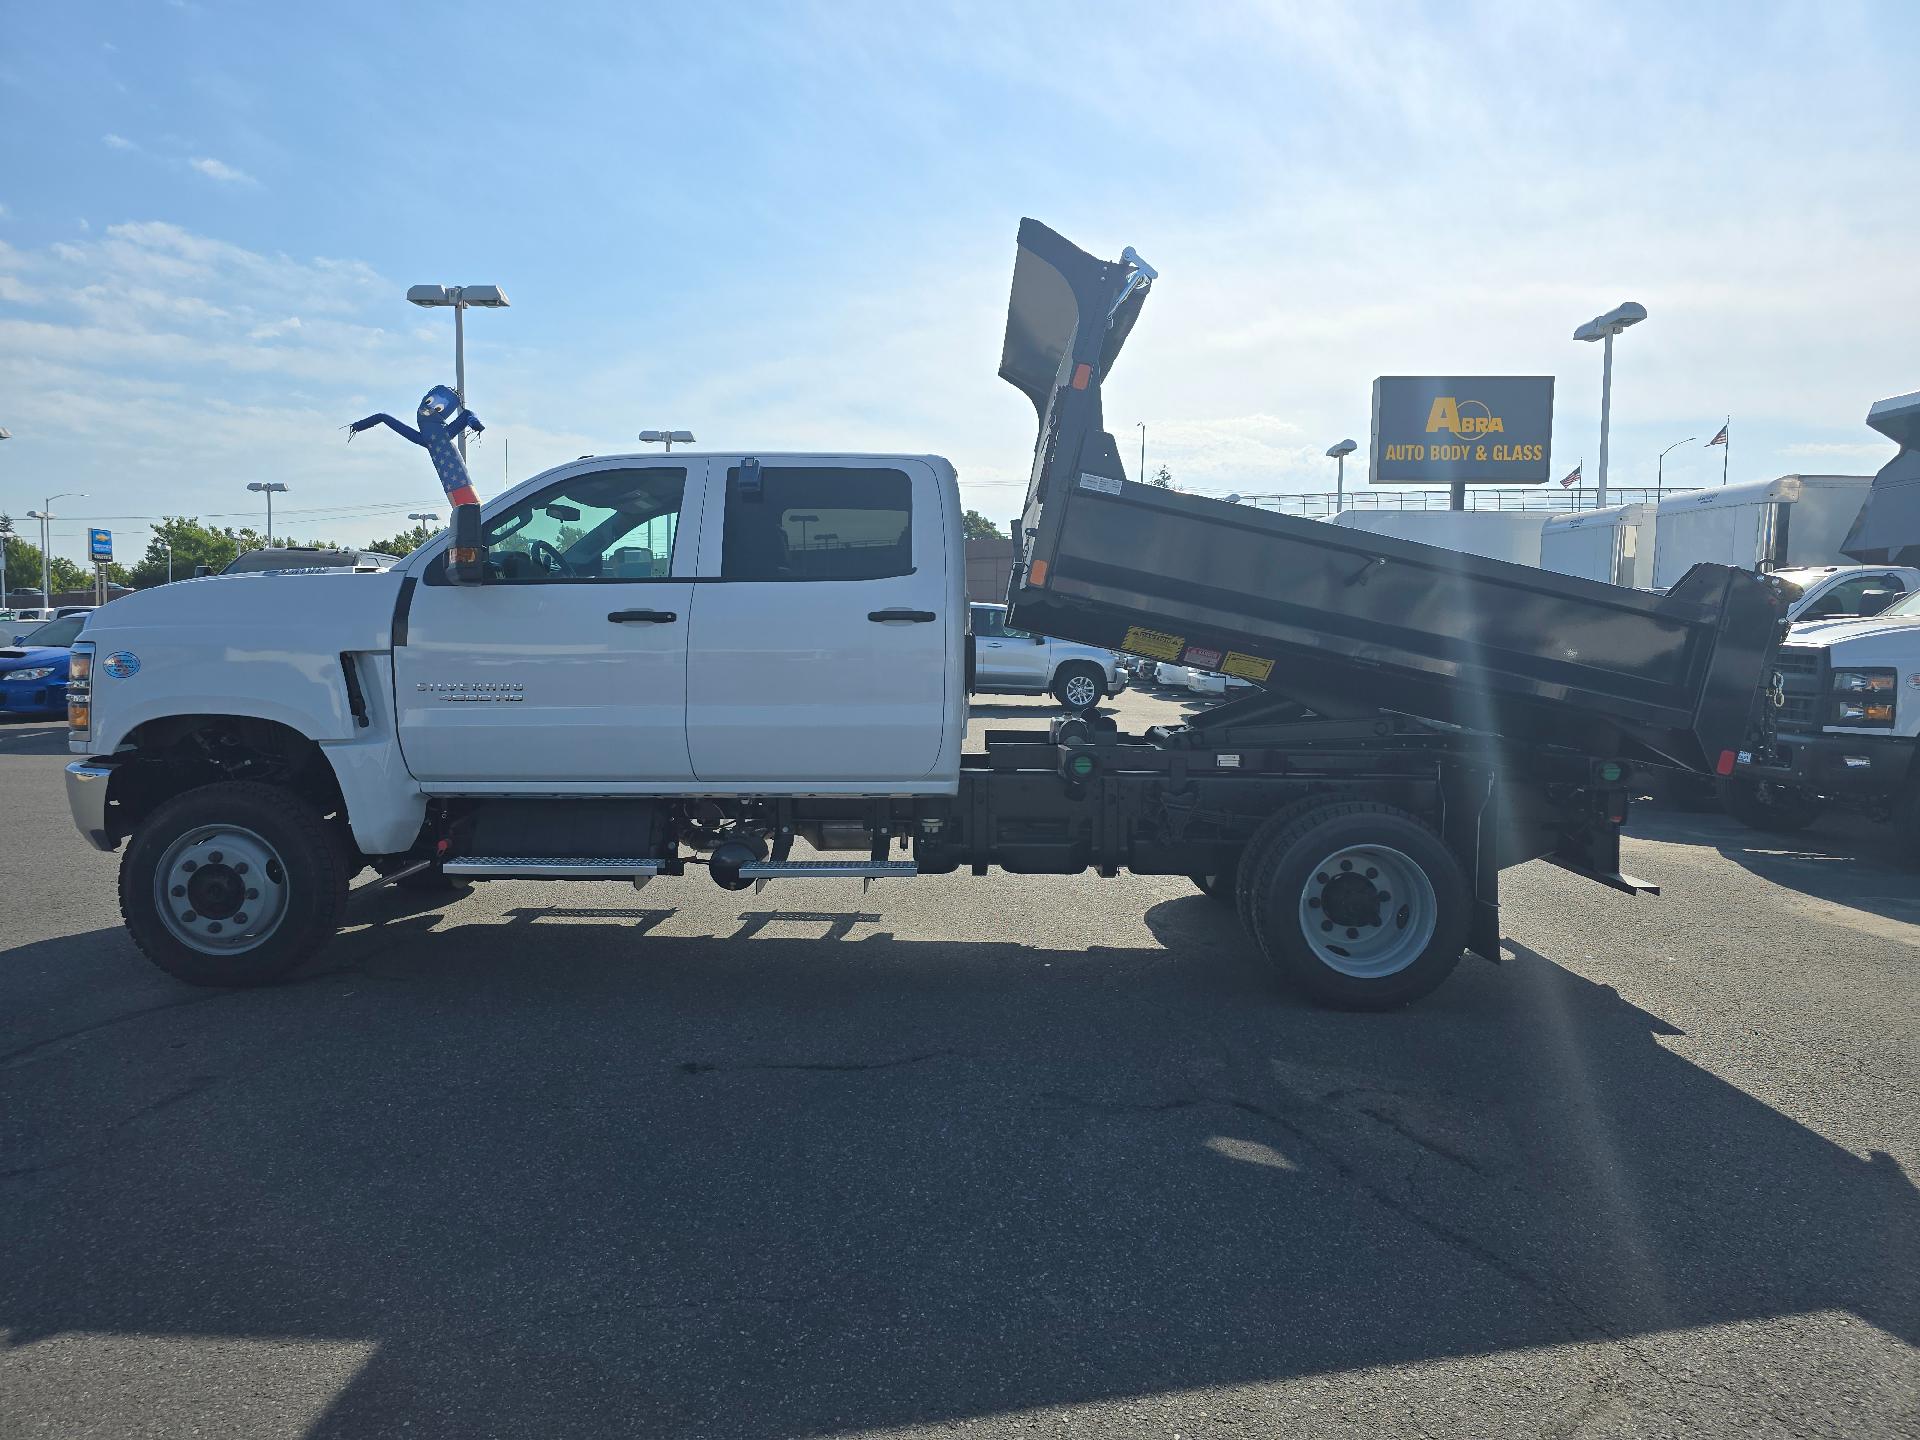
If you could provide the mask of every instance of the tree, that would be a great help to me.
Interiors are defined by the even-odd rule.
[[[169,516],[153,527],[145,556],[129,571],[128,582],[140,589],[167,582],[169,574],[168,545],[172,545],[172,576],[176,579],[191,578],[202,564],[217,572],[241,553],[266,547],[271,543],[294,544],[287,538],[274,543],[252,528],[213,527],[202,524],[197,518]],[[339,548],[329,541],[314,540],[297,543],[314,548]]]
[[[1147,482],[1159,488],[1171,489],[1173,478],[1169,468],[1163,463]]]
[[[1005,533],[1001,527],[977,511],[968,508],[963,515],[963,532],[966,539],[982,539],[1005,538]]]
[[[391,537],[372,541],[365,548],[372,551],[401,557],[405,557],[439,531],[422,524],[418,524]]]
[[[41,582],[42,553],[38,547],[27,542],[20,535],[9,533],[4,539],[6,582],[12,594],[30,590],[37,595]],[[91,584],[90,572],[71,560],[55,555],[50,564],[49,590],[54,593],[88,588]]]

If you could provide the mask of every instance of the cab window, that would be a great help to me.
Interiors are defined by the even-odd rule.
[[[1857,616],[1861,615],[1865,595],[1871,591],[1891,592],[1897,599],[1905,589],[1897,576],[1887,575],[1854,576],[1835,586],[1798,617],[1802,620]]]
[[[996,607],[986,606],[974,606],[971,613],[971,628],[973,635],[981,637],[996,638],[1004,634],[1004,612]]]
[[[837,581],[877,579],[912,574],[911,483],[905,472],[882,468],[794,467],[761,466],[756,477],[743,478],[740,466],[728,471],[721,571],[722,579],[736,581]]]
[[[683,467],[648,467],[588,472],[554,483],[486,521],[482,534],[488,549],[488,582],[514,584],[589,583],[626,583],[670,577],[687,472]]]

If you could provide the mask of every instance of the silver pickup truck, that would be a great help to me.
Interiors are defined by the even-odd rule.
[[[974,654],[974,666],[971,689],[974,693],[1049,694],[1073,713],[1090,713],[1102,699],[1120,692],[1127,684],[1114,651],[1032,634],[1006,625],[1007,606],[977,603],[970,606]]]

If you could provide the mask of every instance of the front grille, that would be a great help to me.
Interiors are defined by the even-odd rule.
[[[1827,690],[1822,650],[1782,646],[1776,653],[1774,667],[1780,677],[1785,702],[1774,711],[1775,728],[1785,730],[1811,731],[1820,729],[1820,704]]]

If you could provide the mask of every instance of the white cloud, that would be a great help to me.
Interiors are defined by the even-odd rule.
[[[298,316],[289,316],[283,320],[259,325],[248,332],[248,339],[259,340],[272,339],[300,329],[302,322]]]
[[[225,183],[256,184],[254,177],[213,157],[197,157],[188,162],[191,168],[212,179]]]
[[[102,136],[103,143],[110,149],[126,151],[134,150],[139,148],[135,143],[116,133],[108,132]]]

